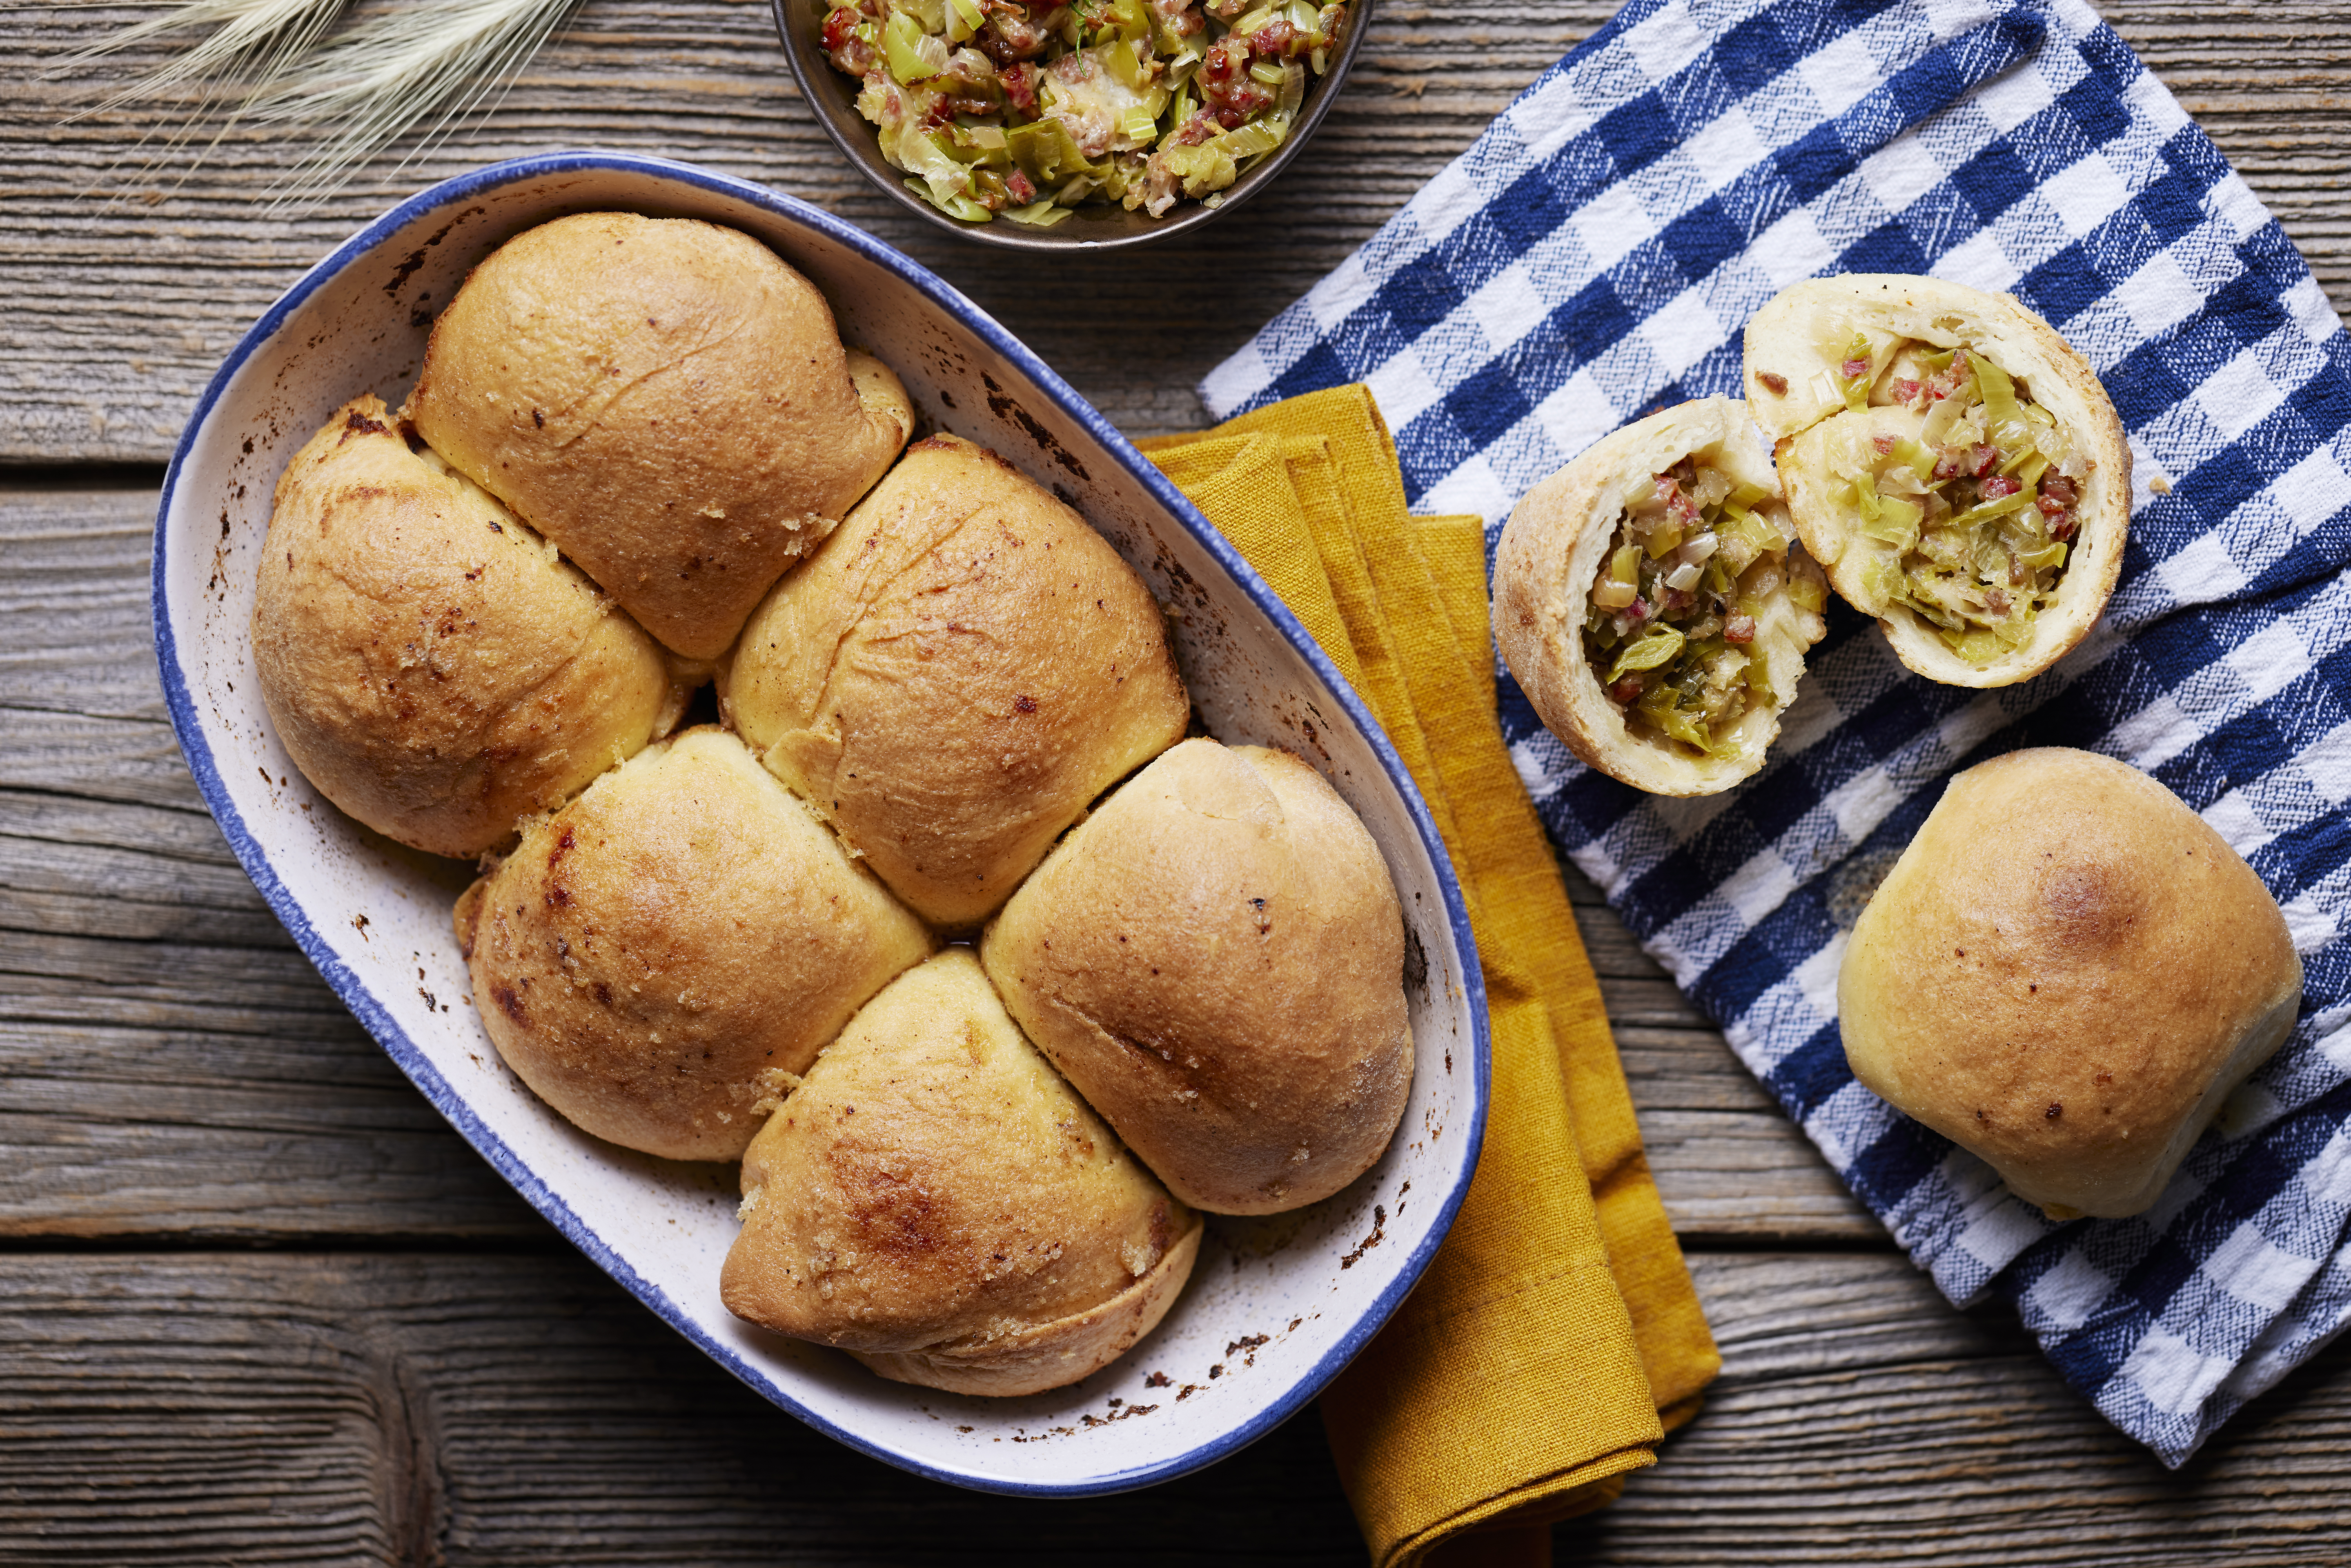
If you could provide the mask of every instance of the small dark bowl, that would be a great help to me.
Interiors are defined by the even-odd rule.
[[[1374,0],[1353,0],[1337,56],[1307,89],[1296,128],[1284,144],[1239,177],[1215,208],[1187,199],[1163,219],[1106,203],[1074,208],[1071,218],[1043,229],[1002,220],[970,222],[953,217],[904,187],[905,172],[890,165],[881,152],[876,131],[854,108],[860,82],[832,68],[820,46],[820,30],[829,6],[824,0],[770,0],[790,66],[802,95],[834,143],[880,190],[904,208],[939,227],[984,244],[1033,251],[1132,246],[1189,231],[1244,202],[1275,177],[1313,134],[1334,100],[1349,71],[1366,31]]]

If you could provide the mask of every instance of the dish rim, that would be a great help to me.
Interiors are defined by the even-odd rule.
[[[1099,239],[1064,231],[1087,221],[1081,214],[1046,229],[997,220],[981,223],[956,219],[905,188],[905,172],[887,163],[870,124],[850,109],[851,126],[836,111],[837,104],[815,85],[842,80],[813,41],[796,36],[788,11],[794,0],[770,0],[770,8],[791,74],[800,97],[825,134],[875,188],[933,225],[982,245],[1033,253],[1110,250],[1153,244],[1188,231],[1241,204],[1275,179],[1317,131],[1347,79],[1372,18],[1374,0],[1355,0],[1339,55],[1310,89],[1298,125],[1280,147],[1227,188],[1224,201],[1212,208],[1187,198],[1176,214],[1151,221],[1153,226]]]
[[[1491,1092],[1490,1038],[1481,967],[1459,884],[1426,804],[1377,720],[1300,622],[1236,549],[1131,442],[1038,356],[953,286],[886,243],[800,199],[726,174],[649,154],[570,149],[501,161],[445,180],[409,196],[329,252],[262,313],[210,379],[177,443],[159,497],[151,568],[151,599],[161,685],[175,736],[199,791],[243,868],[305,956],[376,1041],[452,1126],[572,1245],[689,1342],[768,1401],[849,1448],[931,1480],[1008,1496],[1083,1497],[1123,1491],[1176,1478],[1232,1456],[1289,1418],[1330,1383],[1394,1315],[1447,1235],[1478,1167]],[[1163,1460],[1071,1481],[1030,1481],[959,1473],[914,1458],[841,1426],[758,1377],[733,1347],[704,1333],[657,1283],[641,1275],[486,1124],[318,931],[283,882],[228,793],[198,716],[172,624],[166,532],[185,462],[234,376],[316,292],[420,217],[522,181],[606,169],[651,175],[741,201],[812,230],[896,277],[1016,366],[1105,450],[1217,562],[1322,679],[1369,744],[1432,861],[1461,976],[1462,1005],[1469,1015],[1469,1118],[1462,1175],[1441,1197],[1439,1218],[1410,1253],[1405,1266],[1339,1340],[1293,1382],[1216,1437]]]

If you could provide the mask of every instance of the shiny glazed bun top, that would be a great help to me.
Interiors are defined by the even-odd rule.
[[[479,264],[436,325],[408,412],[426,442],[553,540],[667,646],[694,659],[722,653],[754,604],[785,570],[812,549],[888,466],[912,429],[912,410],[894,374],[841,348],[829,306],[808,280],[748,235],[700,221],[600,212],[559,219],[519,234]]]
[[[748,1148],[741,1169],[743,1228],[723,1266],[721,1297],[735,1314],[785,1333],[840,1347],[894,1379],[973,1394],[1015,1395],[1063,1385],[1106,1365],[1159,1322],[1179,1291],[1195,1260],[1203,1224],[1139,1164],[1021,1035],[967,947],[953,947],[897,978],[859,1013]]]
[[[516,849],[467,892],[455,913],[480,1015],[502,1058],[532,1090],[578,1126],[622,1145],[673,1159],[732,1160],[851,1016],[897,973],[927,956],[934,940],[728,733],[703,726],[652,747],[601,779],[562,811],[534,821]]]
[[[1187,1204],[1215,1212],[1259,1215],[1301,1207],[1341,1190],[1380,1159],[1405,1109],[1413,1067],[1400,905],[1376,843],[1347,804],[1312,768],[1289,752],[1194,739],[1178,744],[1123,785],[1066,837],[1008,904],[983,939],[982,959],[1015,1019],[1144,1162]]]
[[[2285,1039],[2297,1015],[2303,972],[2283,915],[2261,880],[2213,830],[2155,779],[2109,757],[2054,747],[2011,753],[1956,776],[1852,931],[1839,978],[1839,1021],[1855,1076],[1890,1103],[1986,1159],[2019,1196],[2059,1217],[2133,1215],[2151,1206],[2227,1095]]]
[[[302,774],[341,810],[402,843],[445,856],[475,856],[512,838],[520,817],[549,810],[674,724],[684,702],[660,648],[590,581],[493,497],[425,452],[413,452],[378,399],[369,394],[346,404],[294,456],[277,483],[251,622],[256,675],[276,731]]]
[[[719,680],[728,718],[778,776],[826,816],[901,898],[935,925],[968,929],[996,908],[1100,791],[1181,737],[1190,711],[1155,601],[1133,570],[1078,514],[987,449],[946,434],[917,443],[810,562],[787,577],[758,609]]]

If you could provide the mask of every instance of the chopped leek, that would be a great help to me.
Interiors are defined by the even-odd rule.
[[[942,198],[926,181],[909,177],[904,183],[909,189],[953,216],[969,221],[986,221],[992,216],[988,210],[967,196],[952,193]]]
[[[921,47],[926,37],[914,17],[904,11],[893,11],[883,29],[885,58],[892,77],[902,85],[908,85],[938,74],[926,60]]]
[[[1867,334],[1857,331],[1845,350],[1843,361],[1836,371],[1836,384],[1848,409],[1857,413],[1868,407],[1868,390],[1873,378],[1867,368],[1874,355]],[[1859,374],[1846,375],[1844,365],[1857,361],[1865,367]]]
[[[1682,632],[1669,626],[1659,626],[1628,645],[1616,660],[1609,677],[1612,683],[1628,673],[1651,670],[1666,664],[1683,650],[1685,640]]]
[[[1024,206],[1005,208],[1000,215],[1014,222],[1042,227],[1050,227],[1071,216],[1071,211],[1049,198]]]

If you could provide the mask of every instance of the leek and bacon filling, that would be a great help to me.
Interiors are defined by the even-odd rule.
[[[1335,51],[1347,6],[1304,0],[832,0],[821,37],[834,68],[863,81],[857,107],[878,129],[884,157],[910,173],[908,187],[956,218],[1054,225],[1084,201],[1113,202],[1161,217],[1184,197],[1214,201],[1249,165],[1285,142],[1295,123],[1310,74],[1322,75]]]
[[[1784,592],[1802,609],[1817,614],[1825,605],[1825,590],[1819,578],[1788,570],[1791,539],[1769,514],[1754,509],[1769,494],[1689,457],[1653,480],[1653,494],[1625,509],[1592,587],[1583,633],[1585,656],[1611,700],[1634,722],[1715,757],[1736,750],[1736,725],[1755,702],[1774,706],[1788,695],[1772,689],[1767,660],[1752,646],[1772,595]]]
[[[1861,534],[1885,547],[1863,567],[1862,591],[1871,601],[1904,604],[1937,628],[1946,643],[1970,664],[1986,664],[2031,641],[2035,618],[2053,601],[2078,526],[2075,511],[2092,467],[2052,415],[1987,357],[1962,347],[1940,350],[1907,340],[1875,377],[1869,340],[1857,334],[1832,379],[1848,411],[1838,421],[1871,420],[1871,425],[1829,445],[1833,496],[1859,517]]]

